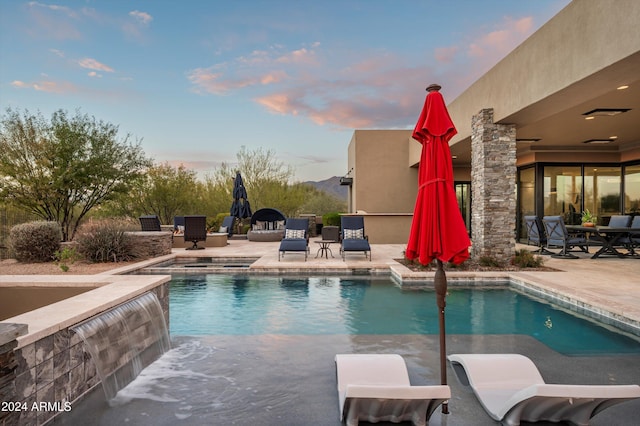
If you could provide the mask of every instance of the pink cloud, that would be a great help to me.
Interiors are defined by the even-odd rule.
[[[66,6],[49,5],[33,1],[28,4],[28,8],[29,18],[33,21],[26,29],[27,32],[34,36],[46,38],[51,38],[59,40],[77,39],[81,39],[81,32],[74,26],[80,16],[74,11]]]
[[[11,85],[17,88],[22,89],[31,89],[44,92],[60,94],[63,93],[68,93],[77,92],[77,87],[71,83],[67,82],[43,81],[33,82],[29,83],[17,80],[11,83]]]
[[[452,63],[456,54],[459,52],[459,47],[455,46],[449,47],[443,47],[435,49],[435,57],[438,62],[443,63]]]
[[[129,12],[129,16],[133,17],[136,21],[145,26],[147,26],[153,19],[153,18],[150,14],[136,10]]]
[[[110,72],[114,72],[114,69],[92,58],[85,58],[78,61],[78,64],[83,68],[99,71]]]
[[[468,54],[472,57],[479,57],[489,55],[493,57],[498,56],[503,56],[512,50],[526,38],[532,32],[533,26],[533,17],[526,17],[516,20],[508,17],[504,19],[503,28],[496,30],[480,36],[468,46]]]
[[[307,50],[306,48],[302,48],[285,54],[275,59],[276,62],[283,63],[290,63],[313,64],[317,63],[314,50]]]
[[[527,37],[534,30],[532,17],[518,19],[505,18],[499,26],[486,33],[476,35],[470,42],[434,49],[433,55],[440,67],[435,69],[412,58],[381,50],[352,52],[342,57],[336,52],[321,49],[316,43],[292,50],[274,44],[265,50],[255,50],[232,61],[190,71],[187,75],[196,92],[220,95],[248,89],[257,85],[268,86],[258,95],[253,97],[254,101],[270,113],[303,117],[320,126],[330,126],[338,128],[410,128],[415,122],[426,96],[425,87],[431,83],[440,83],[446,100],[451,101],[470,84]]]

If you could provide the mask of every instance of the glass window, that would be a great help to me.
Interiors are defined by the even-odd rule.
[[[599,167],[585,166],[585,176],[584,180],[585,194],[584,192],[585,201],[584,208],[596,215],[598,219],[597,224],[608,224],[611,215],[615,215],[620,214],[621,174],[621,168],[608,166],[604,167]]]
[[[580,166],[544,166],[544,184],[543,189],[544,211],[544,215],[561,215],[567,224],[580,224],[580,220],[582,208],[581,202],[582,184],[582,171]]]
[[[471,229],[471,183],[455,183],[455,188],[458,204],[468,232],[470,235]]]
[[[519,221],[520,221],[519,234],[519,238],[527,238],[527,233],[526,226],[524,226],[524,216],[536,214],[535,209],[535,167],[530,167],[525,169],[520,170],[519,175],[518,189],[519,191],[519,210],[520,214]]]
[[[635,165],[625,167],[625,198],[624,202],[625,210],[625,214],[636,213],[640,213],[640,165]]]

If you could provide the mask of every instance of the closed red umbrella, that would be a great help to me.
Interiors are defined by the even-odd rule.
[[[419,165],[418,190],[410,234],[405,254],[408,259],[417,259],[422,264],[427,264],[436,258],[437,267],[434,281],[439,311],[440,329],[441,384],[447,384],[446,371],[446,350],[444,316],[445,301],[447,289],[446,277],[441,262],[461,263],[469,257],[468,249],[470,242],[464,222],[458,206],[454,187],[452,162],[448,142],[457,132],[448,112],[443,98],[439,91],[441,86],[433,84],[426,88],[428,92],[423,109],[413,133],[412,137],[422,144],[421,160]],[[443,414],[448,412],[447,404],[443,404]]]

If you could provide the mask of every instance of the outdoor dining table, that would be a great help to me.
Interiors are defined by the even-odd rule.
[[[603,255],[609,255],[616,256],[621,258],[627,256],[616,249],[618,242],[622,237],[631,233],[640,233],[640,228],[618,227],[600,226],[592,227],[576,225],[567,225],[566,227],[569,232],[579,232],[590,233],[591,235],[595,235],[595,240],[601,242],[603,246],[590,258],[595,259]]]

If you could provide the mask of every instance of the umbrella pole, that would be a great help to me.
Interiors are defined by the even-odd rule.
[[[437,266],[434,279],[434,283],[437,299],[437,304],[439,312],[439,326],[440,348],[440,358],[441,380],[441,385],[447,385],[446,360],[445,318],[445,313],[447,285],[446,275],[443,268],[443,264],[440,259],[436,259],[437,263]],[[442,414],[449,414],[448,406],[448,402],[442,403]]]

